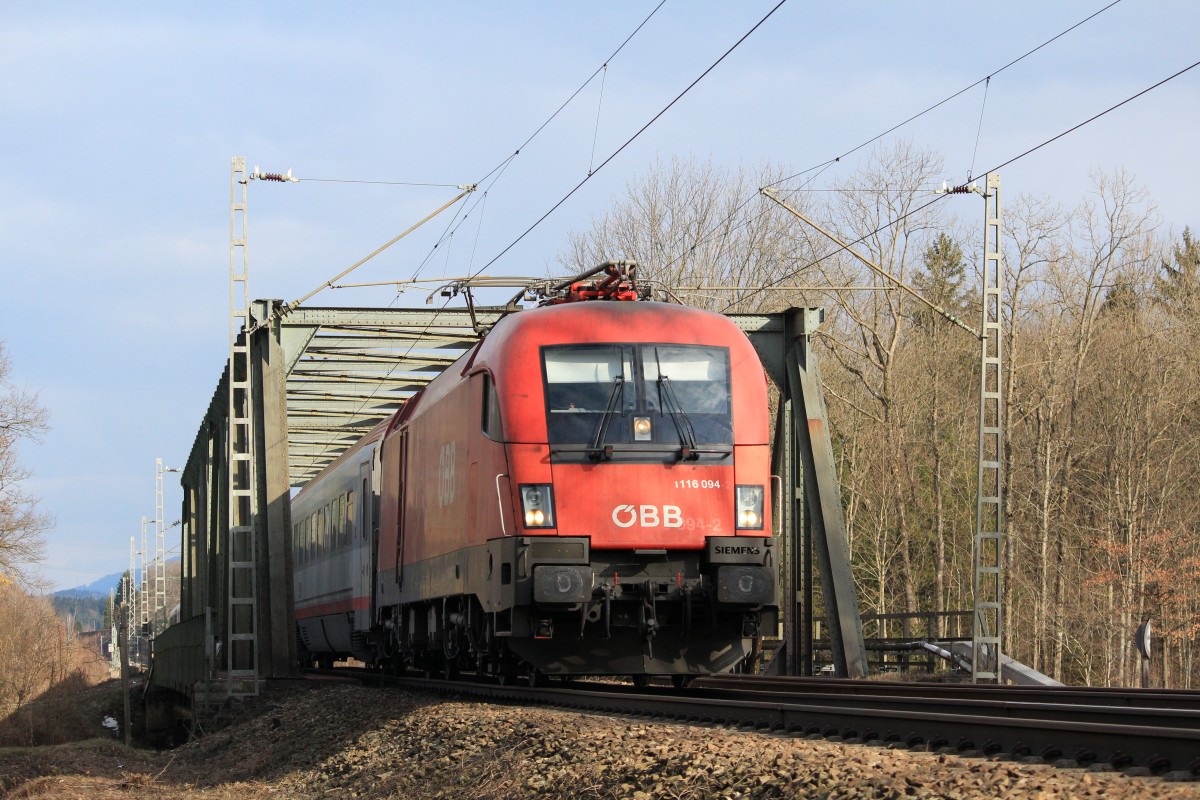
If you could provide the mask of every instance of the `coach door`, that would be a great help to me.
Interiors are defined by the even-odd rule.
[[[374,571],[374,533],[376,523],[374,519],[371,486],[371,463],[368,461],[361,464],[358,484],[355,494],[355,507],[350,513],[357,518],[357,527],[352,531],[357,540],[352,543],[352,551],[358,554],[357,572],[353,594],[356,620],[355,629],[360,630],[369,629],[372,615],[374,583],[372,579]]]

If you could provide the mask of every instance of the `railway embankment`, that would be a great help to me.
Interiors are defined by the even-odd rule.
[[[945,797],[958,798],[1200,798],[1200,783],[1176,783],[1155,778],[852,744],[708,726],[562,710],[491,704],[318,680],[302,687],[271,688],[251,706],[224,711],[196,740],[169,750],[125,748],[103,727],[100,715],[72,743],[0,749],[0,798],[320,798],[776,798],[812,797],[835,798]],[[91,695],[86,700],[99,711],[104,702]]]

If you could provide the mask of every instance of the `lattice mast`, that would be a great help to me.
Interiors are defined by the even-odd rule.
[[[148,565],[147,555],[148,549],[148,520],[147,516],[141,516],[141,540],[139,584],[139,617],[140,633],[144,634],[149,631],[150,614]]]
[[[114,668],[119,667],[120,661],[118,646],[118,627],[121,623],[118,611],[119,607],[114,588],[110,588],[108,604],[109,619],[110,625],[110,663]]]
[[[1000,252],[1001,221],[1000,176],[990,172],[986,178],[982,286],[977,507],[974,543],[974,618],[972,654],[972,679],[974,683],[1002,683],[1002,568],[1004,548],[1002,490],[1003,436],[1001,297],[1003,274]]]
[[[131,536],[130,541],[130,551],[129,570],[127,579],[124,583],[122,600],[126,610],[125,624],[126,628],[126,647],[129,648],[134,639],[137,621],[139,617],[136,605],[138,592],[133,585],[137,575],[136,568],[136,538]]]
[[[253,418],[254,401],[251,356],[249,277],[247,249],[247,192],[248,180],[244,157],[233,157],[231,168],[230,227],[228,403],[227,407],[226,462],[228,508],[226,551],[227,573],[226,643],[221,656],[229,678],[230,695],[256,695],[259,665],[256,538],[255,531],[256,489]]]
[[[164,510],[164,469],[162,459],[157,457],[155,477],[155,556],[153,573],[154,577],[154,596],[151,635],[155,636],[166,628],[166,575],[165,566],[166,556]]]

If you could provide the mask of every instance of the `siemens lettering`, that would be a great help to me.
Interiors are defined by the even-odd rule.
[[[760,548],[756,546],[717,546],[714,551],[719,555],[760,555]]]

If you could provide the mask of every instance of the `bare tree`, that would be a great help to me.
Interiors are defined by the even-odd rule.
[[[1043,670],[1041,654],[1050,610],[1049,533],[1047,466],[1040,453],[1022,451],[1018,460],[1013,442],[1019,429],[1023,431],[1041,422],[1041,409],[1027,390],[1028,373],[1038,371],[1037,306],[1047,267],[1057,261],[1066,241],[1067,214],[1060,207],[1038,198],[1020,195],[1007,211],[1004,263],[1006,271],[1002,318],[1006,364],[1004,380],[1005,403],[1004,436],[1004,528],[1007,532],[1004,565],[1008,579],[1005,594],[1005,637],[1018,659]],[[1042,509],[1046,514],[1031,514],[1030,508]],[[1014,635],[1025,630],[1026,636]]]
[[[1074,592],[1086,579],[1089,537],[1094,530],[1096,509],[1080,502],[1078,471],[1083,463],[1108,447],[1108,443],[1082,434],[1084,419],[1096,402],[1107,397],[1109,373],[1104,365],[1107,355],[1096,350],[1105,301],[1124,276],[1145,273],[1146,241],[1155,226],[1154,211],[1129,175],[1095,174],[1096,196],[1068,217],[1066,226],[1058,226],[1054,215],[1034,212],[1018,246],[1022,263],[1038,264],[1021,290],[1029,289],[1026,315],[1018,320],[1015,307],[1009,310],[1013,341],[1028,340],[1028,347],[1012,350],[1012,423],[1009,443],[1013,500],[1010,509],[1017,551],[1033,555],[1033,583],[1028,585],[1034,607],[1032,630],[1034,665],[1060,679],[1065,675],[1068,651],[1084,654],[1089,650],[1068,641],[1078,633],[1067,628],[1073,603],[1091,604],[1094,598]]]
[[[52,676],[59,668],[55,658],[55,644],[61,633],[62,623],[56,616],[48,601],[31,596],[16,585],[8,584],[0,587],[0,677],[0,711],[7,712],[26,703],[48,687]]]
[[[25,492],[21,484],[31,474],[19,464],[16,448],[20,440],[38,441],[47,428],[47,414],[35,395],[12,384],[10,380],[11,362],[0,342],[0,580],[22,578],[22,567],[41,558],[43,550],[42,534],[50,527],[50,517],[38,511],[36,499]]]
[[[813,261],[810,234],[786,211],[758,196],[759,188],[776,183],[787,173],[780,167],[767,164],[752,172],[743,167],[727,170],[693,160],[673,159],[669,164],[657,163],[647,174],[631,182],[613,209],[594,221],[590,231],[573,236],[568,252],[558,259],[567,271],[580,271],[608,260],[631,259],[638,261],[642,278],[665,285],[688,304],[713,310],[749,312],[792,305],[792,300],[764,287],[795,287],[796,281],[791,277]]]
[[[844,254],[820,262],[819,275],[831,286],[857,287],[833,293],[834,309],[823,335],[824,354],[842,369],[827,376],[833,422],[840,430],[845,425],[844,414],[863,415],[877,445],[866,452],[879,462],[877,469],[865,469],[861,476],[876,475],[873,493],[864,486],[859,490],[874,497],[871,502],[889,507],[862,519],[889,527],[869,535],[868,539],[884,546],[894,535],[899,544],[876,553],[871,560],[892,557],[889,583],[901,587],[904,611],[918,611],[920,603],[922,532],[911,524],[916,477],[910,457],[916,444],[909,416],[901,399],[901,353],[911,329],[910,297],[897,288],[896,281],[910,283],[938,229],[945,227],[937,208],[921,208],[932,196],[929,188],[942,167],[939,157],[903,141],[875,152],[870,162],[849,178],[826,213],[836,234],[875,264],[880,271],[871,270]]]

